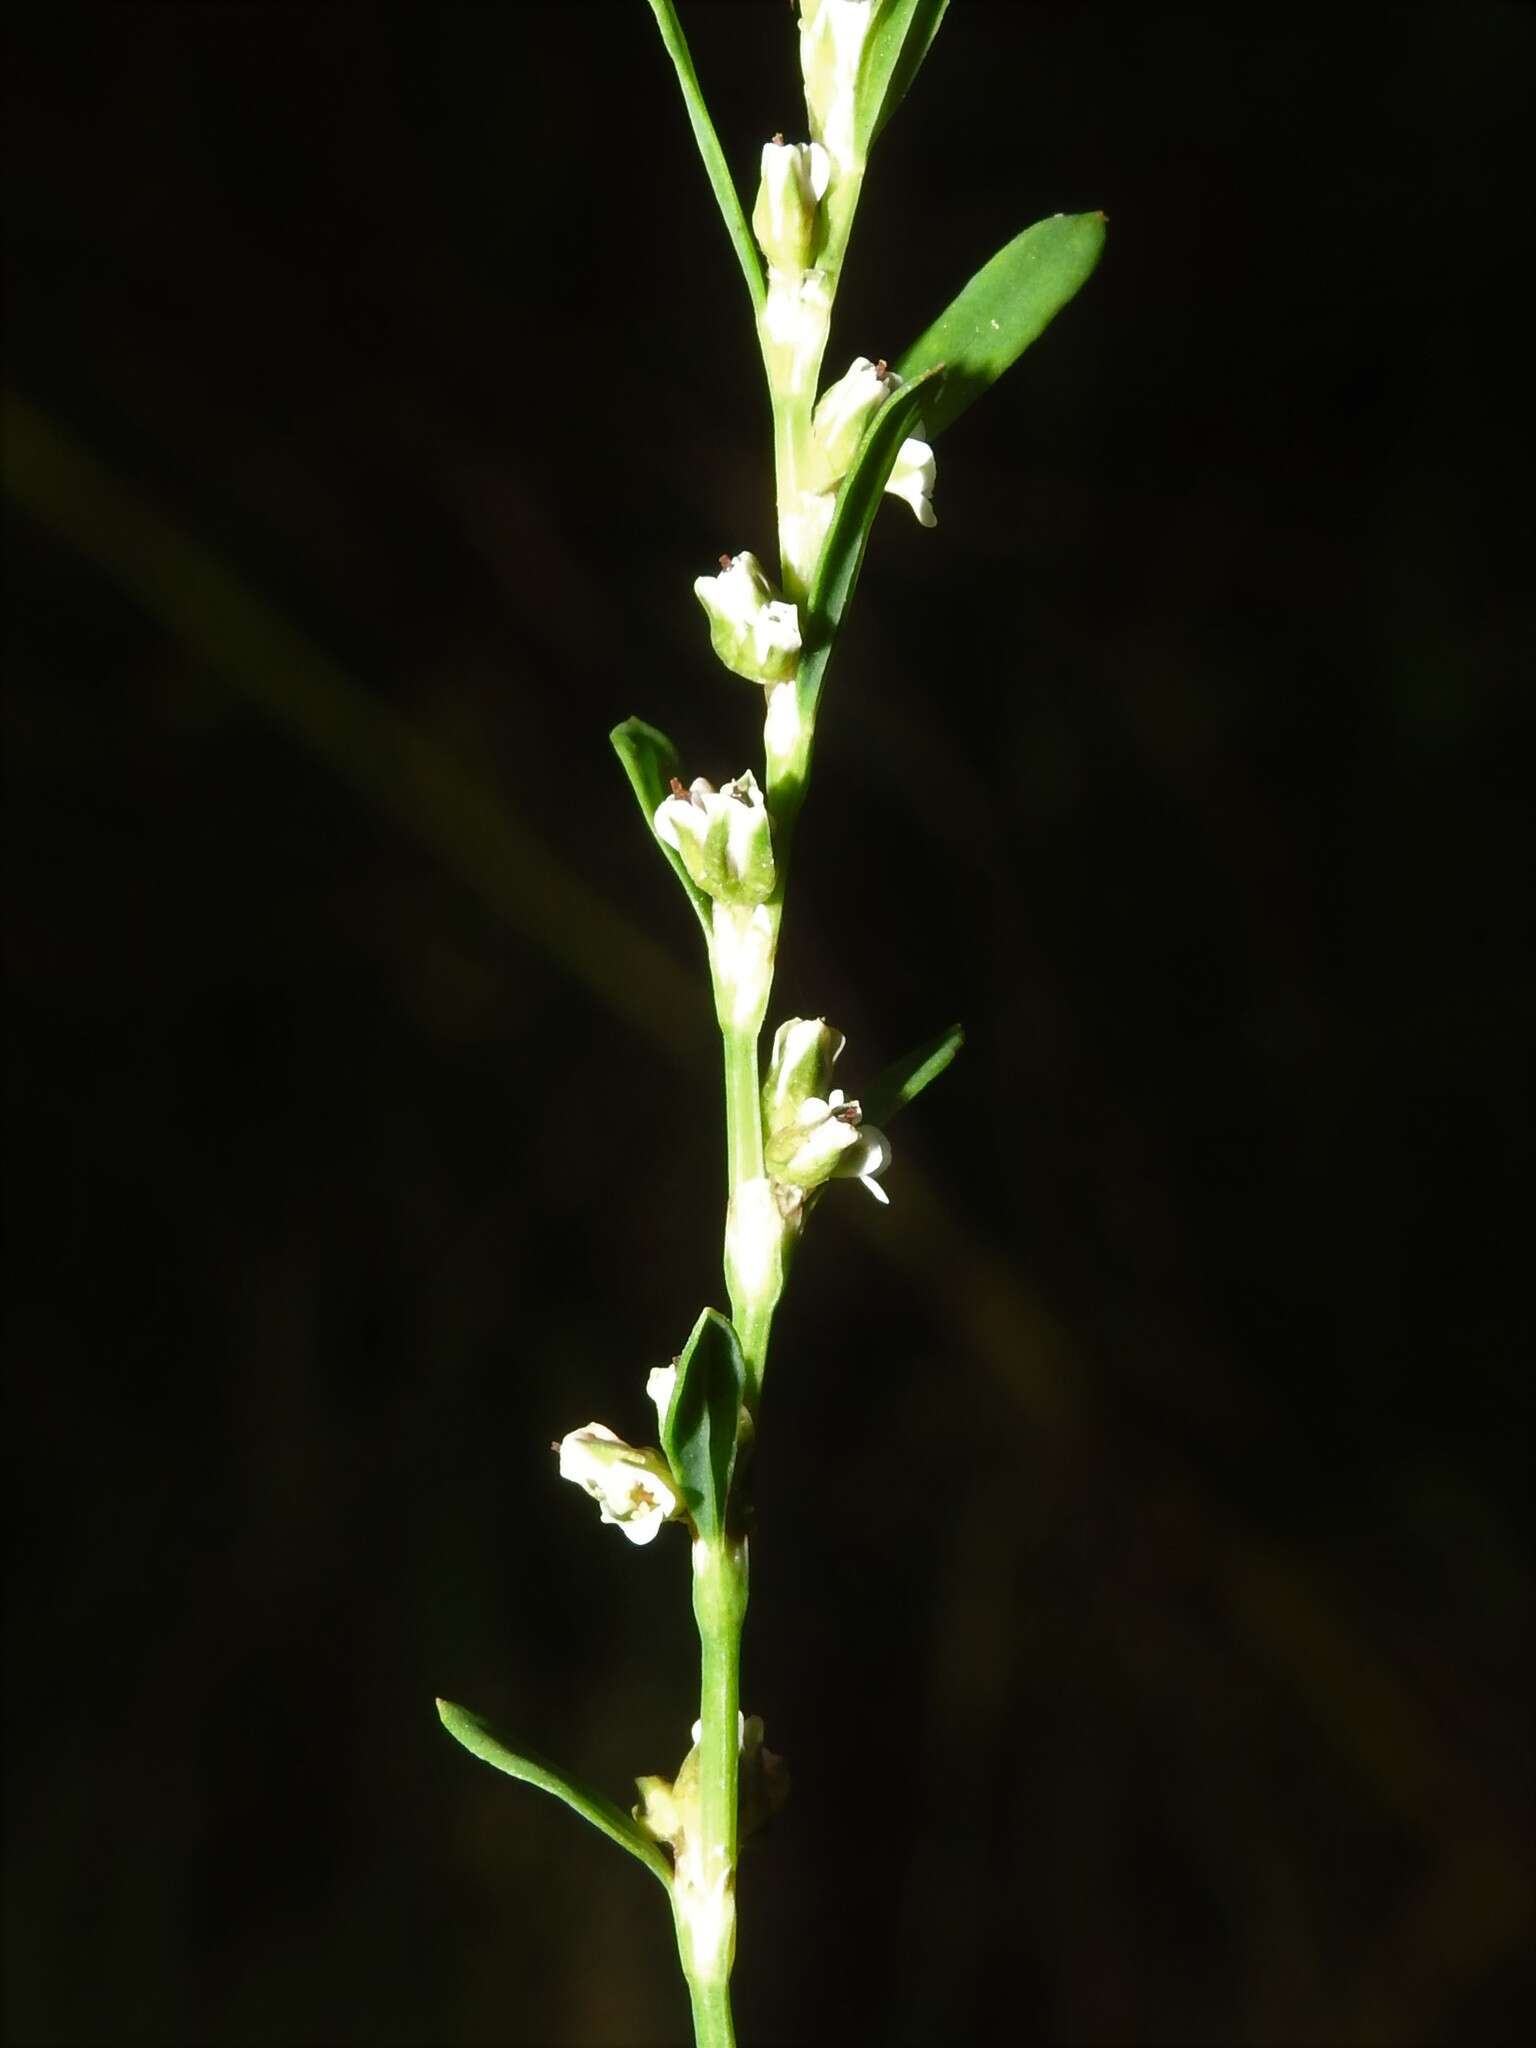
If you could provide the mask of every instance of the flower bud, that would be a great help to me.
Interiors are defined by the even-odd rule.
[[[770,1136],[796,1122],[802,1105],[809,1097],[827,1098],[833,1065],[845,1046],[844,1036],[823,1019],[791,1018],[778,1026],[762,1091],[763,1129]]]
[[[687,790],[674,779],[674,793],[663,801],[654,815],[656,836],[678,853],[695,884],[717,902],[735,906],[760,904],[772,894],[776,876],[769,819],[764,798],[750,770],[716,790],[705,778],[697,778]]]
[[[857,80],[865,42],[878,0],[801,0],[801,63],[811,135],[824,144],[836,167],[851,163],[854,151]]]
[[[890,1164],[890,1146],[882,1133],[872,1127],[862,1127],[862,1112],[857,1101],[845,1101],[841,1090],[833,1090],[827,1098],[808,1097],[802,1102],[794,1122],[773,1133],[765,1148],[765,1160],[771,1177],[780,1183],[807,1192],[833,1178],[858,1178],[882,1203],[889,1200],[875,1179]]]
[[[617,1525],[631,1542],[642,1545],[652,1541],[663,1522],[681,1514],[681,1504],[669,1469],[658,1451],[631,1447],[604,1426],[595,1422],[567,1434],[558,1445],[560,1475],[581,1486],[600,1506],[602,1522]]]
[[[828,387],[816,404],[812,424],[812,488],[831,490],[847,472],[870,423],[901,380],[883,361],[876,363],[859,356],[844,377]]]
[[[801,645],[797,608],[776,596],[756,556],[746,550],[733,558],[721,557],[721,574],[696,579],[694,589],[709,618],[712,647],[723,664],[734,673],[754,682],[775,683],[789,679],[796,671]]]
[[[770,267],[783,272],[799,272],[811,267],[820,221],[820,201],[827,187],[830,167],[826,152],[819,143],[795,146],[776,138],[762,148],[761,183],[752,216],[753,230]]]
[[[884,489],[909,503],[920,524],[926,528],[934,528],[937,523],[931,500],[935,482],[936,465],[932,447],[918,439],[906,439],[901,445],[893,468]]]

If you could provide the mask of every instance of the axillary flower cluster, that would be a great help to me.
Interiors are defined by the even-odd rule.
[[[700,1650],[700,1716],[674,1776],[637,1776],[638,1803],[626,1812],[553,1767],[507,1747],[467,1710],[438,1702],[446,1726],[477,1756],[560,1797],[649,1868],[667,1889],[699,2044],[734,2042],[728,1982],[735,1948],[737,1867],[742,1840],[783,1805],[788,1775],[739,1701],[739,1653],[748,1592],[751,1458],[775,1311],[810,1216],[836,1182],[856,1182],[883,1204],[892,1148],[883,1126],[946,1066],[961,1043],[957,1026],[891,1065],[855,1099],[832,1081],[845,1039],[823,1016],[792,1016],[777,1024],[765,1066],[760,1064],[797,820],[807,795],[821,695],[879,505],[892,494],[933,529],[936,466],[931,440],[1002,373],[1088,277],[1102,244],[1102,216],[1055,216],[1014,238],[898,358],[859,355],[829,384],[821,380],[838,286],[873,144],[926,57],[949,0],[800,0],[798,28],[807,139],[765,142],[749,224],[709,116],[672,0],[649,0],[750,297],[773,416],[778,575],[750,548],[724,554],[694,583],[713,653],[728,674],[757,689],[763,721],[763,769],[685,780],[677,751],[660,730],[631,717],[610,736],[659,850],[671,866],[702,931],[723,1055],[726,1172],[723,1270],[730,1312],[704,1308],[678,1355],[645,1377],[659,1441],[636,1446],[596,1420],[568,1432],[555,1447],[559,1469],[634,1546],[652,1546],[668,1523],[687,1531]]]

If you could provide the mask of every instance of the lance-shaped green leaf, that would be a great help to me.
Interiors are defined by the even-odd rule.
[[[712,929],[709,900],[693,880],[677,851],[655,833],[656,811],[671,792],[671,781],[679,775],[680,760],[676,748],[664,733],[633,716],[611,730],[610,741],[621,762],[645,818],[647,830],[675,872],[707,937]]]
[[[673,63],[696,143],[756,312],[761,310],[766,290],[761,259],[698,80],[687,41],[671,0],[649,0],[664,45]]]
[[[603,1795],[582,1786],[545,1761],[506,1747],[476,1714],[447,1700],[439,1699],[435,1702],[444,1727],[467,1751],[506,1774],[552,1794],[645,1865],[670,1890],[672,1879],[671,1865],[660,1847],[628,1814]]]
[[[738,1338],[731,1321],[713,1309],[703,1310],[677,1363],[675,1382],[661,1428],[662,1445],[700,1538],[714,1542],[725,1529],[729,1493],[735,1465],[746,1372]]]
[[[891,1063],[870,1086],[860,1091],[862,1108],[868,1121],[883,1127],[948,1067],[965,1040],[962,1028],[957,1022],[931,1040]]]
[[[1037,223],[1013,239],[976,274],[938,319],[909,347],[894,366],[903,377],[911,380],[942,363],[943,380],[923,408],[924,431],[929,440],[937,436],[993,383],[1042,332],[1085,283],[1099,261],[1105,238],[1105,215],[1095,212],[1056,216]]]
[[[941,365],[936,365],[929,373],[898,388],[877,413],[840,488],[832,520],[816,568],[807,603],[803,647],[796,688],[801,723],[808,728],[813,720],[828,657],[858,578],[869,536],[900,448],[932,393]]]
[[[947,10],[948,0],[883,0],[869,31],[860,67],[857,91],[856,132],[864,155],[910,88]]]

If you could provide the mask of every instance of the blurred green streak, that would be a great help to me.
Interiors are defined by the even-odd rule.
[[[703,1042],[703,1007],[696,1031],[679,1028],[676,994],[686,970],[559,863],[537,836],[511,814],[501,797],[462,762],[360,687],[247,587],[204,545],[147,506],[35,406],[7,392],[3,418],[5,490],[32,519],[107,574],[212,670],[328,763],[338,775],[428,846],[451,872],[528,940],[543,949],[627,1022],[682,1062]]]

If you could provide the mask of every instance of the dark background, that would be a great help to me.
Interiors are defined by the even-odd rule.
[[[919,86],[878,149],[829,361],[898,351],[1001,240],[1048,211],[1106,208],[1110,251],[1083,298],[941,447],[936,534],[887,509],[830,689],[775,1007],[843,1025],[849,1087],[956,1015],[966,1054],[898,1128],[888,1213],[844,1188],[818,1209],[779,1328],[765,1420],[746,1695],[795,1773],[795,1798],[746,1867],[738,2004],[744,2043],[1380,2044],[1513,2042],[1530,2018],[1529,1757],[1515,1670],[1525,1644],[1530,1248],[1515,1220],[1534,985],[1521,947],[1529,480],[1512,425],[1529,364],[1512,316],[1536,17],[1490,4],[1160,12],[958,0]],[[12,29],[9,797],[12,1596],[7,1995],[14,2043],[661,2044],[685,2028],[664,1904],[642,1873],[553,1804],[474,1765],[437,1728],[432,1694],[459,1697],[611,1791],[678,1762],[694,1707],[683,1542],[630,1551],[555,1474],[549,1440],[594,1415],[638,1435],[644,1376],[718,1300],[718,1096],[696,933],[605,745],[610,724],[639,712],[717,779],[755,758],[755,694],[713,665],[689,583],[723,549],[771,547],[766,425],[746,307],[646,8],[208,4],[25,7]],[[745,177],[770,129],[801,130],[787,5],[684,8],[730,160]]]

